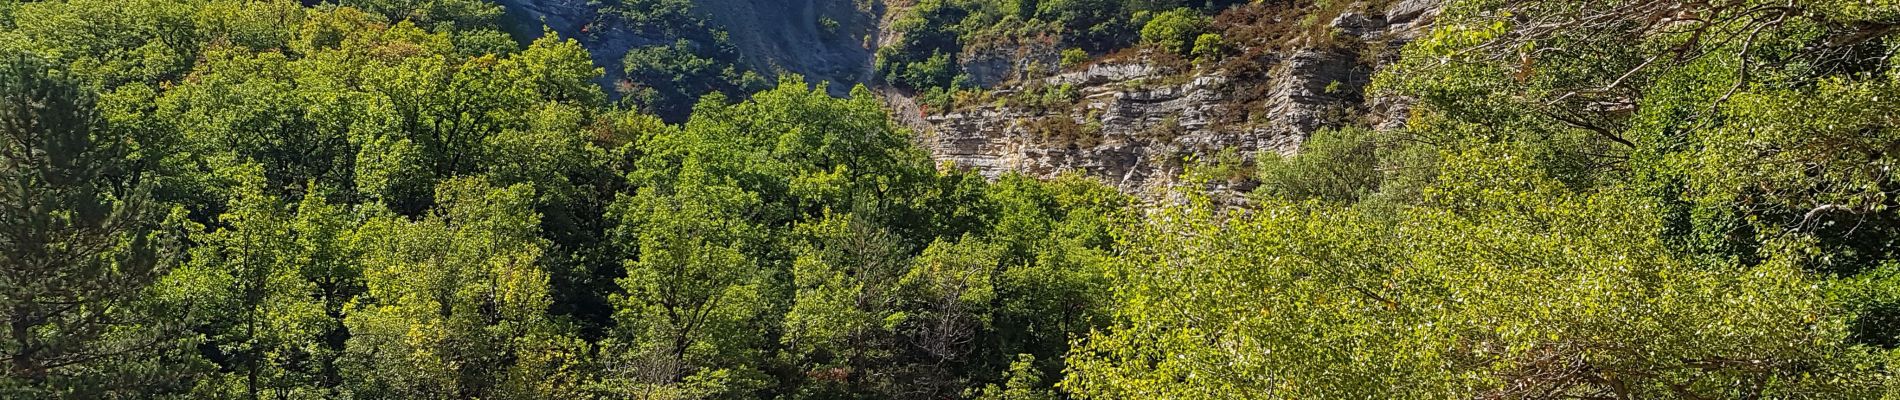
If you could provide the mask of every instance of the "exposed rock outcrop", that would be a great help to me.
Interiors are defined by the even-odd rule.
[[[1331,125],[1364,124],[1386,129],[1401,125],[1410,105],[1406,98],[1367,98],[1363,89],[1379,66],[1394,59],[1404,44],[1426,32],[1440,0],[1397,0],[1377,11],[1348,12],[1327,20],[1335,38],[1362,46],[1288,45],[1293,50],[1254,52],[1245,60],[1226,60],[1196,69],[1148,57],[1124,57],[1053,75],[1061,55],[1060,40],[1044,36],[1015,43],[970,49],[957,57],[969,79],[1001,98],[1056,87],[1072,89],[1071,102],[1055,106],[1003,101],[950,111],[924,109],[895,89],[882,88],[896,118],[920,131],[919,139],[941,162],[994,177],[1012,170],[1043,178],[1070,171],[1084,172],[1131,194],[1157,194],[1176,184],[1193,160],[1210,160],[1226,151],[1246,161],[1266,152],[1292,154],[1311,133]],[[872,82],[872,49],[894,40],[888,34],[892,16],[876,1],[868,10],[857,0],[694,0],[696,4],[726,30],[754,70],[803,74],[813,83],[826,82],[841,96],[854,84]],[[581,41],[608,72],[605,87],[621,78],[620,59],[630,48],[666,42],[599,10],[602,3],[593,0],[500,0],[518,25],[539,25]],[[1245,177],[1236,176],[1215,190],[1243,190],[1249,186]]]
[[[975,49],[967,49],[957,57],[964,74],[970,77],[975,85],[983,87],[994,87],[1013,81],[1042,75],[1047,71],[1053,71],[1059,68],[1060,50],[1053,39],[1043,38],[1045,40],[1034,40],[1011,46],[993,46]]]
[[[998,98],[1013,95],[1015,91],[1071,85],[1080,97],[1072,107],[1045,108],[994,104],[925,116],[921,139],[939,160],[993,177],[1012,170],[1043,178],[1070,171],[1081,171],[1129,193],[1159,196],[1176,183],[1193,160],[1212,160],[1225,151],[1247,161],[1264,152],[1293,154],[1308,135],[1329,125],[1362,124],[1391,127],[1401,124],[1407,111],[1404,99],[1367,99],[1362,91],[1377,68],[1394,57],[1403,45],[1424,32],[1436,5],[1430,0],[1400,1],[1381,13],[1345,13],[1332,20],[1332,29],[1351,40],[1379,45],[1328,49],[1317,47],[1256,57],[1248,70],[1267,73],[1245,74],[1225,69],[1203,70],[1185,73],[1139,57],[1126,61],[1098,63],[1077,71],[1009,84],[995,91]],[[1245,177],[1235,176],[1212,190],[1245,190],[1249,185]]]
[[[695,0],[717,24],[729,32],[734,43],[754,70],[773,73],[791,73],[803,76],[809,83],[828,82],[833,95],[845,95],[857,84],[869,82],[876,34],[878,3],[853,0]],[[862,3],[872,4],[867,8],[860,8]]]

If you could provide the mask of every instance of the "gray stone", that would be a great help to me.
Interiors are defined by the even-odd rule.
[[[1384,53],[1365,56],[1348,52],[1308,50],[1259,57],[1253,70],[1271,71],[1263,77],[1243,78],[1222,70],[1199,70],[1186,77],[1141,59],[1105,62],[1042,79],[1041,84],[1074,84],[1082,99],[1072,108],[1051,110],[1001,108],[991,105],[944,115],[931,115],[916,124],[929,133],[921,140],[941,162],[994,177],[1013,171],[1042,178],[1073,171],[1093,176],[1122,191],[1153,200],[1167,200],[1191,161],[1210,159],[1227,150],[1250,160],[1264,153],[1293,154],[1308,135],[1331,124],[1354,123],[1389,129],[1403,126],[1410,99],[1367,97],[1364,90],[1377,66],[1364,63],[1394,60],[1403,44],[1422,32],[1421,16],[1433,12],[1435,1],[1409,0],[1401,3],[1405,24],[1388,24],[1384,16],[1349,13],[1330,21],[1337,30],[1370,41],[1387,41]],[[1099,132],[1083,140],[1042,137],[1034,127],[1068,117],[1077,127],[1099,126]],[[1215,182],[1206,189],[1216,192],[1249,190],[1253,184],[1243,181]],[[1264,86],[1264,94],[1242,102],[1235,95],[1236,90]]]
[[[1402,25],[1408,28],[1429,22],[1432,16],[1436,15],[1440,5],[1440,0],[1401,0],[1391,5],[1386,11],[1386,18],[1389,24],[1396,25]]]
[[[1387,25],[1385,18],[1378,16],[1369,16],[1355,12],[1347,12],[1340,15],[1330,22],[1329,27],[1347,35],[1364,38],[1377,33],[1383,33]]]

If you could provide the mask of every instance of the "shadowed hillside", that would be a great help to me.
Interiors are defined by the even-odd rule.
[[[690,4],[690,12],[707,19],[714,36],[723,31],[741,68],[769,78],[788,72],[804,76],[811,82],[833,82],[831,93],[841,95],[866,79],[872,51],[865,45],[875,40],[875,18],[869,5],[861,7],[850,0],[694,0],[690,1],[586,0],[494,0],[506,7],[511,32],[529,41],[547,31],[578,40],[591,52],[596,63],[608,71],[600,81],[615,99],[626,93],[619,88],[628,77],[623,61],[631,49],[665,45],[679,38],[668,30],[677,28],[626,14],[647,11],[650,4],[677,3]],[[718,44],[697,43],[708,48]]]

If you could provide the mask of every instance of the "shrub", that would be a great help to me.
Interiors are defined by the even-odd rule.
[[[822,17],[819,21],[819,25],[825,35],[831,37],[835,37],[838,33],[841,26],[840,22],[835,19],[828,17]]]
[[[1176,54],[1184,54],[1191,49],[1190,44],[1198,44],[1198,36],[1207,29],[1208,23],[1206,18],[1194,10],[1185,8],[1179,8],[1158,14],[1141,29],[1142,42]]]
[[[1071,40],[1084,47],[1096,50],[1105,50],[1115,47],[1125,38],[1125,12],[1120,1],[1112,0],[1046,0],[1038,3],[1038,14],[1041,19],[1057,22],[1067,30]]]
[[[901,75],[902,83],[915,88],[935,88],[946,87],[953,83],[957,74],[955,66],[946,53],[935,53],[926,59],[904,65]]]
[[[1198,62],[1207,62],[1219,59],[1225,53],[1225,43],[1222,35],[1215,33],[1205,33],[1198,36],[1195,40],[1191,54]]]
[[[1062,52],[1060,64],[1064,68],[1071,68],[1087,62],[1090,58],[1089,53],[1079,48],[1070,48]]]

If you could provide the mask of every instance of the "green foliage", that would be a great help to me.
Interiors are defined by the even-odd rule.
[[[550,304],[547,273],[537,264],[547,243],[536,236],[540,219],[533,211],[534,190],[528,185],[494,188],[478,177],[445,181],[436,191],[442,206],[420,221],[388,214],[371,217],[349,240],[365,255],[360,261],[366,291],[350,303],[344,322],[351,334],[342,361],[345,390],[356,396],[420,398],[534,398],[572,395],[578,382],[572,371],[588,351],[587,344],[573,338],[545,314]]]
[[[674,122],[683,121],[691,112],[694,104],[704,96],[716,93],[735,98],[770,87],[767,79],[746,67],[726,31],[716,26],[698,6],[689,0],[626,0],[609,3],[603,11],[624,19],[634,31],[649,35],[661,43],[630,48],[620,61],[625,80],[617,83],[617,89],[629,104]]]
[[[1191,50],[1202,50],[1200,36],[1207,30],[1208,20],[1198,12],[1184,7],[1155,14],[1140,30],[1141,41],[1145,44],[1156,46],[1165,51],[1178,54],[1189,54]],[[1211,46],[1218,46],[1214,42]]]
[[[1192,56],[1199,62],[1209,62],[1217,60],[1224,56],[1227,50],[1225,42],[1222,36],[1216,33],[1204,33],[1197,36],[1193,42],[1193,46],[1189,53]]]
[[[474,27],[493,27],[504,12],[501,6],[490,2],[478,0],[355,0],[340,2],[345,5],[369,12],[383,15],[392,21],[409,20],[425,26],[437,26],[447,24],[463,28]]]
[[[899,63],[895,61],[880,61],[881,69],[888,71],[884,78],[889,82],[916,88],[941,88],[954,89],[951,85],[958,73],[955,64],[951,62],[949,55],[941,52],[936,52],[921,60]]]
[[[1380,144],[1374,133],[1359,129],[1348,129],[1318,131],[1304,142],[1299,152],[1292,156],[1273,154],[1262,155],[1256,168],[1260,185],[1256,193],[1297,201],[1313,199],[1347,203],[1357,202],[1380,190],[1383,177],[1379,170],[1381,166]]]
[[[800,240],[794,249],[796,256],[792,266],[793,301],[783,320],[785,336],[780,340],[788,354],[811,378],[801,384],[798,397],[813,398],[845,396],[871,396],[878,392],[891,393],[901,390],[901,382],[876,370],[883,360],[892,360],[906,350],[893,332],[906,318],[896,307],[895,283],[905,272],[909,248],[891,232],[863,219],[844,214],[806,223],[793,230]]]
[[[971,345],[981,331],[993,329],[991,306],[997,298],[994,275],[1000,268],[1000,249],[989,243],[967,236],[955,242],[938,241],[927,247],[897,284],[904,311],[895,329],[911,343],[921,348],[925,362],[914,374],[924,379],[917,381],[915,389],[933,397],[956,392],[950,385],[957,383],[951,369],[970,360],[966,358],[972,351]]]
[[[1011,363],[1005,385],[1000,387],[993,384],[985,387],[979,395],[974,398],[980,400],[1052,400],[1056,398],[1052,391],[1042,387],[1042,380],[1039,372],[1033,368],[1035,357],[1026,354],[1018,356],[1017,360]]]
[[[0,53],[0,172],[0,272],[0,306],[8,325],[0,334],[0,349],[6,353],[6,373],[0,381],[0,395],[23,398],[89,397],[128,397],[180,388],[179,379],[204,365],[189,349],[195,342],[178,325],[174,306],[157,290],[148,290],[182,259],[184,212],[153,197],[153,162],[134,155],[143,143],[125,130],[105,123],[94,106],[95,96],[78,87],[77,79],[57,71],[36,56]]]
[[[669,39],[627,54],[628,102],[612,105],[595,81],[606,73],[576,41],[550,37],[519,45],[492,27],[501,8],[482,1],[368,1],[309,7],[289,0],[0,1],[0,319],[0,398],[446,398],[847,399],[900,398],[1877,398],[1893,389],[1900,321],[1894,261],[1900,230],[1890,166],[1897,89],[1892,2],[1711,3],[1453,0],[1370,91],[1412,100],[1403,128],[1320,130],[1287,155],[1221,151],[1182,177],[1193,188],[1257,189],[1247,197],[1185,193],[1142,203],[1077,172],[1039,179],[1011,173],[990,177],[933,162],[865,87],[842,99],[792,76],[768,89],[691,0],[634,0],[606,3],[608,15]],[[877,73],[945,108],[980,101],[1064,111],[1078,101],[1077,87],[1049,84],[990,99],[956,61],[1007,45],[1063,47],[1065,65],[1143,41],[1205,60],[1280,42],[1354,6],[1345,2],[1262,3],[1235,9],[1214,34],[1202,13],[1235,3],[1161,0],[923,0],[897,18],[897,43],[879,50]],[[1100,146],[1100,117],[1056,114],[1023,127],[1060,146]],[[1157,136],[1186,134],[1168,117]]]
[[[1511,396],[1522,390],[1649,397],[1732,397],[1752,394],[1792,398],[1869,396],[1883,378],[1860,371],[1868,356],[1843,341],[1845,320],[1828,314],[1828,295],[1786,259],[1754,266],[1697,262],[1671,251],[1654,234],[1662,225],[1654,204],[1621,189],[1579,194],[1538,173],[1518,149],[1476,144],[1451,164],[1427,204],[1394,209],[1271,202],[1244,216],[1227,216],[1195,208],[1171,210],[1132,236],[1128,256],[1114,273],[1119,327],[1093,335],[1072,358],[1065,387],[1087,397],[1225,398],[1232,392],[1262,397],[1393,398]]]
[[[221,359],[227,373],[202,380],[193,394],[208,398],[236,398],[267,392],[290,398],[314,398],[336,395],[322,383],[335,380],[329,370],[341,349],[317,344],[342,328],[334,316],[356,288],[342,282],[358,276],[352,255],[338,245],[354,222],[319,196],[307,196],[301,204],[291,205],[268,193],[261,167],[254,164],[230,170],[236,189],[227,212],[219,217],[220,228],[194,235],[191,263],[172,272],[162,286],[174,288],[173,296],[194,305],[187,310],[218,347],[212,358]]]
[[[125,1],[92,0],[86,1],[38,2],[20,5],[9,28],[15,35],[8,46],[36,53],[52,64],[74,72],[74,78],[109,87],[135,81],[153,83],[163,80],[176,80],[190,65],[190,57],[201,49],[206,39],[196,28],[195,15],[200,9],[168,1]]]
[[[982,181],[969,175],[939,173],[884,112],[880,103],[861,88],[850,99],[836,99],[797,80],[785,80],[778,87],[731,106],[718,99],[703,102],[686,125],[646,131],[627,148],[640,154],[626,177],[638,189],[616,202],[613,241],[627,255],[626,295],[616,297],[618,333],[604,348],[611,372],[599,386],[604,393],[663,393],[676,397],[752,397],[776,391],[799,397],[893,396],[918,388],[951,395],[978,384],[960,376],[992,377],[1006,363],[999,348],[945,340],[944,333],[997,336],[987,325],[968,323],[995,315],[989,302],[1008,303],[994,295],[943,304],[943,291],[966,293],[957,282],[995,286],[990,277],[1004,273],[994,255],[952,263],[962,275],[912,271],[916,254],[943,237],[960,237],[990,225]],[[1062,338],[1036,336],[1057,341],[1056,347],[1039,347],[1038,354],[1056,357],[1064,350]],[[925,325],[924,315],[955,323]],[[967,256],[944,248],[938,258]],[[1028,296],[1037,280],[1015,289]],[[779,367],[796,372],[792,375],[769,375]],[[925,351],[932,342],[942,351]]]
[[[88,122],[56,122],[107,144],[92,152],[90,142],[61,139],[60,157],[83,157],[90,171],[58,174],[114,189],[87,192],[137,207],[105,206],[78,215],[109,211],[113,222],[94,221],[112,241],[87,240],[112,252],[98,255],[106,270],[65,261],[60,268],[93,268],[113,275],[67,275],[85,282],[30,279],[113,304],[84,317],[113,327],[63,328],[62,315],[26,332],[67,337],[87,348],[73,353],[49,343],[30,353],[83,359],[48,363],[76,381],[38,379],[34,360],[21,359],[7,379],[55,396],[144,398],[171,392],[202,398],[248,397],[416,396],[525,398],[567,394],[587,345],[551,322],[541,244],[531,250],[448,247],[494,242],[463,234],[464,212],[434,211],[436,177],[486,173],[521,190],[533,183],[546,191],[515,190],[512,235],[529,243],[542,243],[542,221],[534,210],[571,211],[545,202],[582,204],[605,152],[591,146],[578,129],[604,98],[589,81],[600,74],[575,42],[546,38],[513,55],[466,54],[485,32],[437,25],[434,33],[350,8],[306,9],[288,1],[137,4],[58,1],[34,3],[17,10],[45,20],[7,32],[33,42],[8,42],[66,67],[87,90],[99,90],[97,110],[78,106]],[[432,223],[412,227],[405,217],[378,212],[366,224],[346,209],[390,207],[435,217]],[[101,24],[112,25],[112,36],[67,41],[44,35]],[[512,278],[508,302],[491,302],[493,292],[477,289],[501,276]],[[155,212],[165,200],[183,203],[167,222]],[[88,284],[109,285],[111,296],[86,294]],[[9,317],[32,318],[31,309],[8,307]],[[190,239],[159,234],[160,222]],[[164,260],[187,258],[191,261],[170,270]],[[470,260],[510,260],[488,266]],[[459,197],[474,189],[441,191]],[[508,323],[485,321],[505,313]],[[61,203],[85,205],[78,196]]]
[[[1188,156],[1185,161],[1191,163],[1183,177],[1189,181],[1201,185],[1211,185],[1240,183],[1257,175],[1255,171],[1261,166],[1248,163],[1243,156],[1233,149],[1225,149],[1211,157],[1203,158],[1193,155]],[[1270,160],[1262,163],[1272,167]]]
[[[1106,256],[1107,217],[1128,205],[1118,194],[1082,179],[1051,187],[1015,177],[1003,193],[971,173],[939,171],[865,89],[843,100],[795,79],[734,105],[712,96],[681,126],[610,107],[592,81],[603,73],[575,41],[547,37],[518,49],[478,25],[435,13],[452,3],[378,3],[372,13],[349,7],[302,8],[291,2],[151,3],[137,13],[85,13],[118,4],[65,0],[7,8],[40,22],[5,28],[5,49],[49,60],[19,71],[69,70],[52,91],[14,90],[19,132],[56,132],[43,142],[19,139],[7,154],[55,154],[54,174],[9,168],[29,190],[6,190],[21,223],[8,225],[26,239],[8,240],[9,272],[61,278],[10,277],[9,290],[41,297],[7,297],[9,321],[34,320],[2,335],[13,351],[3,390],[19,397],[363,398],[754,397],[900,396],[918,385],[949,396],[1012,379],[1014,389],[1047,392],[1052,381],[1017,378],[1058,370],[1069,337],[1101,322],[1101,290],[1094,259]],[[673,83],[732,79],[729,49],[705,53],[710,36],[629,57]],[[648,22],[690,36],[706,31],[684,2],[653,2]],[[961,283],[982,284],[987,294],[942,303]],[[102,246],[78,260],[46,256],[79,244]],[[41,300],[107,306],[64,309],[26,305]],[[1006,374],[1016,353],[1044,359]],[[117,26],[106,36],[78,36],[85,26]]]
[[[1308,139],[1298,155],[1257,159],[1261,187],[1249,206],[1235,212],[1198,204],[1161,210],[1127,238],[1113,276],[1115,327],[1092,334],[1069,358],[1064,388],[1083,398],[1282,398],[1604,397],[1617,398],[1880,398],[1892,385],[1891,235],[1882,159],[1864,151],[1889,145],[1889,108],[1872,100],[1891,96],[1891,44],[1841,24],[1873,24],[1858,5],[1804,4],[1777,11],[1818,17],[1757,17],[1755,2],[1718,5],[1687,2],[1468,2],[1450,2],[1436,29],[1379,78],[1374,90],[1420,99],[1406,128],[1391,132],[1323,131]],[[1684,30],[1649,30],[1645,6],[1687,11],[1703,22],[1671,24]],[[1855,54],[1814,52],[1820,46],[1858,47]]]
[[[1079,48],[1070,48],[1064,50],[1061,55],[1060,63],[1063,68],[1069,68],[1081,65],[1089,61],[1090,57],[1089,53]]]
[[[1713,23],[1696,35],[1638,34],[1625,41],[1600,40],[1632,29],[1560,30],[1536,38],[1538,45],[1572,49],[1562,55],[1507,61],[1485,60],[1484,52],[1452,56],[1464,49],[1507,39],[1518,27],[1478,11],[1489,4],[1473,2],[1450,9],[1450,25],[1416,48],[1379,86],[1420,94],[1430,105],[1430,135],[1478,136],[1538,143],[1534,157],[1569,185],[1584,186],[1607,180],[1638,181],[1672,206],[1669,239],[1691,251],[1719,258],[1766,259],[1777,243],[1791,234],[1823,254],[1804,263],[1808,269],[1849,274],[1879,264],[1890,232],[1865,222],[1886,220],[1885,196],[1862,197],[1888,184],[1868,173],[1882,164],[1861,151],[1867,140],[1879,141],[1891,127],[1871,115],[1885,113],[1883,106],[1870,101],[1889,89],[1890,74],[1870,61],[1892,51],[1888,43],[1832,43],[1844,39],[1883,41],[1858,35],[1855,30],[1803,18],[1753,20],[1728,7],[1703,9]],[[1831,16],[1860,6],[1809,4],[1795,10]],[[1853,54],[1816,55],[1811,48],[1824,42],[1861,49]],[[1565,16],[1602,12],[1594,5],[1557,14]],[[1677,61],[1650,63],[1679,53],[1702,55]],[[1431,62],[1424,58],[1448,56],[1457,63]],[[1612,13],[1605,18],[1638,18]]]
[[[679,116],[690,112],[691,105],[701,96],[713,92],[735,95],[762,88],[765,81],[752,72],[740,70],[732,63],[731,49],[710,50],[715,54],[703,54],[698,50],[704,46],[682,39],[672,44],[637,48],[629,51],[622,61],[628,75],[637,85],[623,91],[633,103],[664,116]],[[699,89],[705,87],[714,88],[710,90]]]
[[[818,22],[820,28],[826,36],[835,36],[840,34],[841,25],[839,21],[833,18],[826,16],[828,17],[821,17]]]
[[[1101,51],[1111,48],[1126,40],[1126,34],[1130,32],[1123,2],[1116,0],[1048,0],[1037,2],[1037,15],[1061,25],[1067,35],[1075,36],[1071,40],[1085,48]]]
[[[714,28],[691,0],[620,0],[612,3],[608,10],[628,20],[632,25],[640,28],[653,30],[664,35],[677,37],[691,35],[708,35],[713,33]],[[692,40],[704,39],[693,36]]]
[[[1204,2],[1160,0],[923,0],[908,8],[891,26],[897,41],[877,50],[876,69],[884,82],[922,92],[940,89],[954,89],[953,80],[962,70],[959,58],[987,49],[1034,48],[1053,45],[1063,49],[1059,65],[1065,68],[1086,62],[1092,54],[1102,54],[1134,45],[1137,39],[1172,43],[1178,38],[1179,45],[1162,44],[1176,53],[1187,54],[1197,35],[1207,29],[1208,19],[1204,14],[1218,11],[1239,2],[1228,0]],[[1163,19],[1151,35],[1146,28],[1155,19]]]
[[[638,255],[626,263],[626,277],[619,281],[626,295],[614,297],[621,349],[610,343],[607,349],[623,353],[628,370],[615,371],[635,387],[667,384],[719,374],[729,374],[753,358],[758,336],[743,333],[754,330],[765,306],[761,291],[769,277],[745,251],[763,242],[762,230],[743,217],[756,214],[761,206],[757,195],[721,182],[689,162],[670,185],[643,187],[635,196],[623,198],[613,206],[621,224],[612,235]],[[721,388],[717,390],[745,394],[744,388]]]

